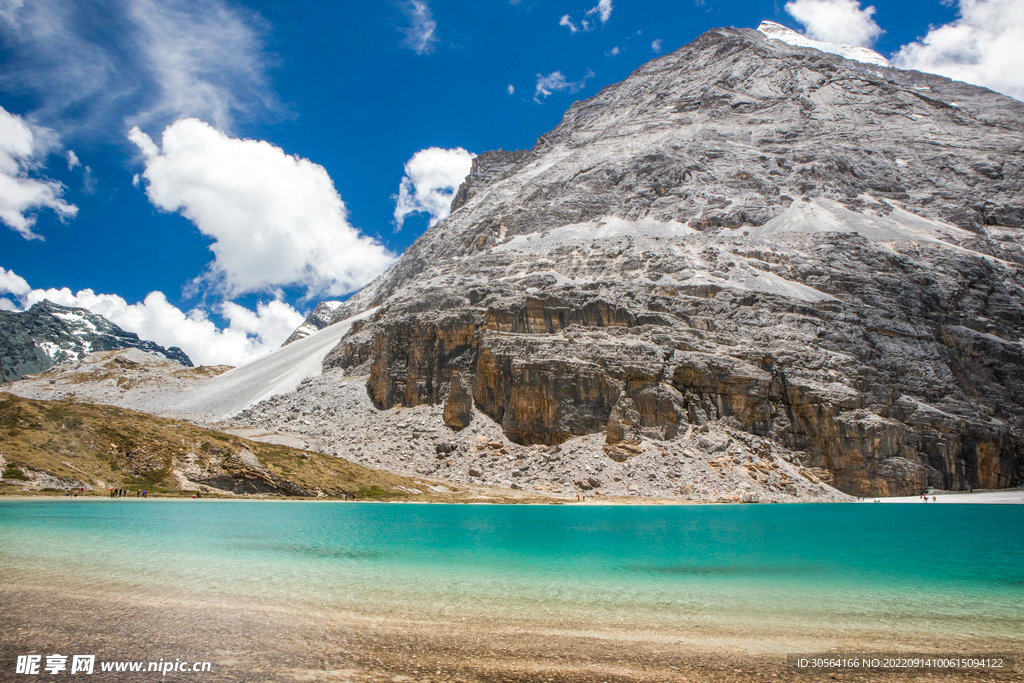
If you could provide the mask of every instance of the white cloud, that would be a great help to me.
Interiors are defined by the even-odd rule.
[[[50,208],[62,219],[74,217],[79,209],[61,199],[65,187],[57,181],[29,177],[29,171],[37,167],[34,158],[41,150],[33,130],[19,116],[11,114],[0,106],[0,220],[27,239],[43,239],[32,230],[36,220],[35,215],[25,215],[29,211],[36,208]]]
[[[83,35],[81,23],[76,16],[83,9],[80,5],[59,0],[35,0],[29,3],[18,2],[8,3],[5,11],[0,12],[0,41],[5,44],[4,68],[0,78],[0,90],[31,94],[37,107],[32,118],[53,125],[59,124],[65,129],[91,122],[120,102],[133,87],[127,83],[133,79],[134,72],[130,64],[123,64],[108,50],[98,46]],[[122,29],[114,17],[108,17],[109,25]]]
[[[785,5],[785,10],[805,27],[808,37],[817,40],[836,44],[869,47],[883,31],[871,17],[876,11],[873,6],[861,9],[859,0],[794,0]]]
[[[141,126],[161,126],[187,116],[199,116],[229,130],[234,120],[282,109],[269,86],[263,36],[267,31],[266,21],[233,7],[224,0],[130,0],[102,3],[70,3],[65,0],[35,0],[0,16],[0,41],[5,43],[5,67],[0,75],[0,90],[31,94],[39,106],[32,117],[68,134],[72,132],[103,133],[120,126],[111,126],[111,119]],[[97,40],[97,25],[117,40]]]
[[[279,347],[305,317],[286,303],[278,300],[257,304],[257,310],[253,311],[232,302],[221,303],[217,311],[229,322],[228,327],[218,328],[205,311],[197,308],[186,313],[168,302],[164,294],[158,291],[151,292],[141,303],[129,304],[121,297],[113,294],[98,294],[89,288],[73,293],[69,288],[31,289],[23,278],[0,267],[0,294],[11,294],[18,303],[0,297],[0,310],[24,310],[45,299],[61,305],[85,308],[106,318],[126,330],[166,347],[179,346],[198,365],[238,365],[250,361]]]
[[[590,16],[597,13],[602,23],[606,23],[609,19],[613,8],[612,4],[612,0],[599,0],[598,5],[586,12],[587,16]]]
[[[0,3],[0,18],[7,22],[11,23],[15,22],[19,11],[24,5],[24,0],[2,0]]]
[[[394,217],[396,228],[400,229],[408,215],[421,212],[429,214],[431,226],[449,215],[451,202],[459,186],[470,172],[475,155],[462,148],[446,149],[431,147],[417,152],[404,166],[405,174],[401,181],[398,195],[394,196],[396,203]]]
[[[657,39],[652,41],[651,45],[652,51],[659,55],[662,51],[662,47],[663,43],[662,39]]]
[[[537,73],[537,80],[534,100],[539,102],[541,97],[545,98],[556,92],[566,91],[572,93],[577,92],[585,86],[587,80],[595,75],[589,68],[588,71],[580,81],[573,82],[569,82],[559,70],[545,76]]]
[[[155,121],[163,123],[185,117],[195,117],[209,121],[222,130],[230,130],[236,112],[245,112],[253,108],[275,109],[278,105],[268,86],[259,21],[253,17],[247,17],[223,3],[212,0],[201,3],[172,2],[149,0],[131,0],[129,12],[138,28],[137,41],[158,91],[158,98],[150,108],[129,120],[130,124],[143,125]]]
[[[571,21],[570,16],[567,14],[562,16],[559,22],[559,25],[569,28],[570,34],[574,34],[579,31],[578,27]]]
[[[507,92],[509,95],[513,95],[515,93],[515,89],[513,85],[509,84],[507,88]]]
[[[618,46],[614,46],[607,54],[610,56],[615,56],[620,54],[620,49]]]
[[[96,190],[97,180],[90,166],[83,166],[83,191],[87,194],[94,194]]]
[[[348,223],[346,208],[325,168],[263,141],[232,138],[197,119],[183,119],[166,128],[159,147],[136,127],[129,134],[129,139],[139,147],[145,158],[146,193],[152,203],[164,211],[179,211],[215,242],[209,247],[216,257],[202,279],[230,298],[249,292],[272,291],[284,285],[304,286],[307,296],[322,294],[338,295],[353,291],[380,273],[394,261],[394,256],[376,240],[361,234]]]
[[[1024,4],[1024,0],[960,0],[960,16],[956,21],[930,30],[924,38],[903,46],[892,60],[897,67],[936,73],[947,77],[990,88],[1024,101]]]
[[[411,0],[403,7],[409,25],[398,29],[405,34],[405,38],[402,42],[403,46],[408,48],[420,55],[430,54],[434,51],[437,40],[436,31],[437,26],[429,6],[424,0]]]
[[[66,153],[66,157],[68,165],[68,170],[71,171],[76,167],[81,165],[79,159],[76,154],[73,150],[68,150]]]
[[[19,276],[12,271],[0,267],[0,293],[5,294],[11,294],[20,298],[26,296],[31,290],[31,288],[25,279]]]

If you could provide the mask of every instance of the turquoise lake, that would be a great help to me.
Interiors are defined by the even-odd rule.
[[[191,599],[215,605],[245,599],[295,610],[340,610],[428,618],[491,617],[508,622],[587,620],[627,628],[645,625],[685,629],[715,625],[749,633],[826,632],[943,634],[946,638],[1019,639],[1024,633],[1024,506],[962,505],[875,505],[535,506],[135,500],[50,500],[0,502],[0,570],[9,586],[20,582],[82,593],[112,591],[138,595],[172,595],[187,589]]]

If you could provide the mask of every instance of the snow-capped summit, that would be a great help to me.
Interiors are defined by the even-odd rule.
[[[21,312],[0,311],[0,382],[16,381],[26,374],[41,372],[59,363],[81,359],[92,352],[134,348],[175,362],[187,367],[193,366],[188,356],[178,347],[165,348],[151,341],[140,339],[138,335],[124,330],[107,319],[84,308],[66,307],[44,300],[34,304],[29,310]]]
[[[878,53],[864,47],[844,45],[838,45],[831,43],[813,40],[789,28],[771,21],[763,21],[758,28],[759,32],[771,39],[779,40],[794,46],[812,48],[824,52],[837,55],[845,58],[865,63],[888,67],[892,66],[888,60]]]

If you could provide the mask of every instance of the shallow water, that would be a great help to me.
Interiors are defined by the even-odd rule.
[[[1024,626],[1024,506],[723,505],[705,506],[532,506],[126,500],[43,500],[0,502],[0,571],[8,585],[48,585],[55,591],[186,599],[212,606],[245,602],[303,613],[341,610],[415,619],[495,619],[505,624],[593,624],[622,629],[653,628],[693,632],[712,627],[757,636],[815,631],[856,634],[940,634],[946,638],[1021,638]]]

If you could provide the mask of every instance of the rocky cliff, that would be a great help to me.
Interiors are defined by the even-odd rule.
[[[452,215],[426,232],[393,268],[333,312],[334,321],[378,305],[376,316],[354,329],[325,360],[325,368],[368,373],[367,389],[376,407],[439,405],[449,426],[460,429],[476,411],[489,417],[515,443],[551,445],[582,435],[604,434],[608,451],[646,441],[671,442],[692,426],[720,422],[797,452],[802,463],[829,472],[838,488],[857,495],[913,494],[928,486],[956,489],[1012,486],[1024,482],[1024,173],[1024,104],[990,91],[932,75],[867,64],[773,40],[756,31],[717,29],[569,109],[561,123],[528,151],[482,153],[456,197]]]
[[[187,367],[193,366],[188,356],[178,347],[165,348],[151,341],[140,339],[137,334],[126,331],[106,319],[83,308],[66,307],[44,300],[23,312],[0,311],[0,382],[11,382],[19,379],[24,375],[41,372],[62,362],[81,359],[93,352],[133,348],[168,359]]]

